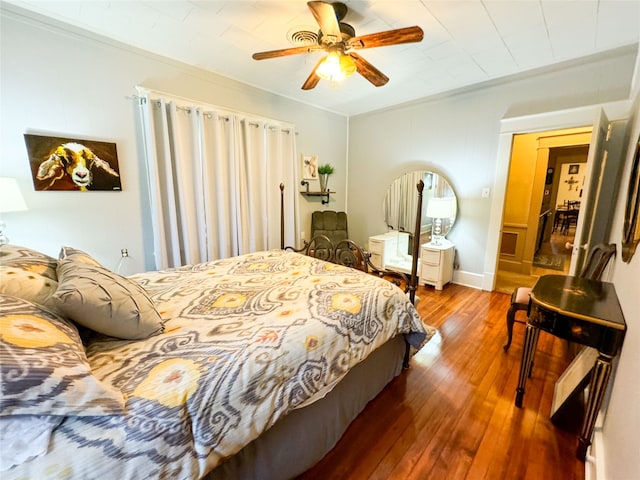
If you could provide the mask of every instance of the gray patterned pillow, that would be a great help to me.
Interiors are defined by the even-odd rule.
[[[74,260],[93,265],[98,266],[102,266],[98,261],[84,251],[72,247],[62,246],[59,255],[59,260],[67,259]]]
[[[69,321],[37,305],[15,297],[0,294],[0,416],[17,415],[47,415],[86,416],[124,414],[125,399],[120,391],[100,381],[92,374],[77,328]]]
[[[52,257],[29,248],[10,244],[0,245],[0,265],[20,268],[25,271],[43,276],[52,280],[57,281],[56,272],[57,264],[57,260]]]
[[[57,272],[59,282],[57,290],[53,297],[59,309],[67,316],[79,324],[103,334],[124,339],[143,339],[163,332],[163,321],[154,304],[142,286],[103,267],[72,258],[59,261]]]
[[[56,273],[57,261],[53,258],[29,248],[12,245],[1,245],[0,250],[0,294],[15,296],[33,303],[41,304],[58,313],[52,297],[57,288],[57,278]]]

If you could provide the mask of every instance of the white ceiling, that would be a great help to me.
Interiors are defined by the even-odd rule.
[[[351,24],[359,35],[416,25],[425,31],[424,41],[418,43],[359,50],[360,54],[390,78],[387,85],[377,88],[356,74],[336,88],[322,80],[314,90],[304,91],[300,88],[321,56],[321,52],[256,61],[251,58],[253,52],[291,47],[287,34],[295,29],[317,31],[318,27],[305,1],[258,0],[72,1],[9,0],[10,3],[143,49],[197,66],[302,102],[351,116],[486,81],[582,57],[638,42],[640,29],[640,0],[344,0],[350,10],[343,22]]]

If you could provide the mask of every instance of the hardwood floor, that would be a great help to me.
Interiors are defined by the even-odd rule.
[[[496,271],[496,277],[495,290],[511,294],[515,288],[522,286],[532,287],[540,276],[550,274],[569,274],[571,259],[571,249],[566,247],[566,243],[573,243],[575,236],[575,228],[571,227],[566,234],[558,231],[551,234],[549,241],[543,243],[537,253],[551,255],[556,255],[564,257],[563,271],[561,271],[533,266],[529,275],[501,270]]]
[[[516,323],[513,342],[507,354],[501,349],[506,339],[505,315],[509,304],[509,295],[497,292],[490,293],[456,285],[447,285],[442,292],[429,287],[418,287],[418,310],[424,321],[438,328],[439,334],[412,358],[411,367],[394,380],[373,400],[350,426],[335,448],[313,468],[301,476],[299,480],[328,479],[542,479],[584,479],[584,464],[575,458],[577,422],[564,430],[551,423],[549,416],[555,381],[571,360],[567,343],[541,332],[532,374],[528,381],[522,409],[515,407],[514,402],[525,327]]]

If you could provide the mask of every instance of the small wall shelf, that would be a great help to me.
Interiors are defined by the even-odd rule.
[[[305,180],[302,180],[301,183],[304,187],[305,185],[307,190],[299,192],[303,195],[306,196],[314,197],[318,196],[322,197],[321,202],[324,205],[329,203],[329,199],[330,195],[336,193],[336,192],[328,190],[324,192],[318,191],[309,191],[309,182]]]

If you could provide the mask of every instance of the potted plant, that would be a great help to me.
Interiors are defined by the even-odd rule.
[[[320,184],[320,188],[322,192],[327,192],[328,176],[334,172],[334,167],[330,164],[325,164],[318,167],[318,172]]]

